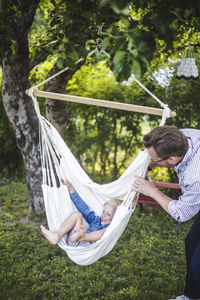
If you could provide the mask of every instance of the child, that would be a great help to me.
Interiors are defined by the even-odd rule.
[[[61,182],[67,186],[70,194],[70,196],[78,211],[71,214],[60,226],[57,231],[53,232],[48,230],[42,225],[40,227],[43,234],[49,242],[53,245],[57,244],[64,235],[68,234],[67,240],[67,244],[74,247],[81,246],[87,246],[95,242],[100,239],[111,222],[115,213],[117,208],[122,202],[121,200],[115,199],[109,201],[105,203],[101,217],[95,215],[95,213],[89,209],[87,205],[81,198],[74,188],[69,182],[62,179]],[[82,224],[84,218],[89,223],[89,227],[86,232],[86,227]]]

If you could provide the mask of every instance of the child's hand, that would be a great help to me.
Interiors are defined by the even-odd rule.
[[[73,228],[77,231],[70,237],[70,241],[73,243],[78,241],[83,237],[86,232],[86,227],[84,225],[80,225],[80,226],[77,227],[79,228]]]
[[[83,225],[79,226],[79,228],[77,230],[77,231],[81,237],[82,236],[86,233],[86,227]]]
[[[70,193],[73,193],[75,190],[71,183],[69,181],[62,179],[61,180],[62,184],[67,185],[67,187]]]

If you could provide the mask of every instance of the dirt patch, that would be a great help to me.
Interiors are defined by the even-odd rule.
[[[8,188],[10,186],[7,184],[5,185],[0,185],[0,189]]]
[[[26,216],[22,217],[19,219],[19,222],[25,224],[38,227],[40,226],[40,222],[36,222],[31,220]]]

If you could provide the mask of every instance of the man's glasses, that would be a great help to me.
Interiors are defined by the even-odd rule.
[[[158,163],[162,161],[166,160],[170,157],[165,157],[165,158],[155,161],[151,159],[151,160],[153,163],[151,165],[151,169],[152,167],[153,166]]]

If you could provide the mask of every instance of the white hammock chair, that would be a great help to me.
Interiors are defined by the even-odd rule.
[[[43,179],[42,187],[46,213],[49,229],[53,231],[57,230],[61,223],[73,212],[77,210],[70,198],[67,187],[59,183],[62,178],[69,180],[87,204],[97,215],[101,215],[104,203],[110,199],[117,198],[123,200],[122,204],[118,207],[113,219],[101,239],[87,247],[72,247],[67,245],[65,236],[60,240],[58,244],[67,254],[71,260],[80,265],[88,265],[93,263],[110,252],[123,232],[135,208],[136,207],[132,207],[132,202],[135,192],[131,191],[131,187],[135,175],[145,177],[149,161],[148,152],[145,150],[140,152],[136,158],[121,176],[119,179],[107,184],[99,185],[91,180],[79,164],[57,131],[45,118],[41,116],[37,100],[34,93],[39,85],[28,90],[27,93],[32,97],[37,115],[39,119],[40,129],[41,161],[42,161]],[[164,124],[167,117],[171,117],[169,108],[143,86],[138,82],[143,88],[155,98],[164,107],[162,120],[160,125]]]

